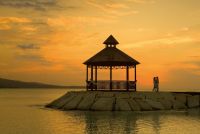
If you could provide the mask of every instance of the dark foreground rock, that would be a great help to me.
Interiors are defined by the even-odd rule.
[[[64,95],[47,105],[45,106],[47,107],[56,109],[67,110],[78,110],[105,111],[144,111],[163,110],[182,109],[195,108],[200,106],[200,96],[198,95],[193,95],[185,93],[181,93],[161,92],[158,93],[154,92],[117,92],[95,91],[77,91],[79,92],[71,91],[73,92],[68,92]]]

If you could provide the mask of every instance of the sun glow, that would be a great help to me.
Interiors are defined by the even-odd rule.
[[[152,89],[152,77],[159,76],[161,83],[162,89],[171,89],[184,87],[184,86],[195,89],[200,88],[200,84],[196,83],[200,80],[200,57],[199,53],[200,49],[199,43],[200,43],[199,37],[200,33],[199,7],[200,3],[194,0],[181,2],[177,0],[168,2],[155,0],[151,1],[142,0],[108,1],[91,0],[81,1],[52,1],[44,2],[40,5],[36,2],[29,3],[29,7],[26,7],[25,1],[17,1],[14,3],[5,1],[1,6],[0,11],[0,69],[1,77],[31,81],[39,81],[49,83],[67,85],[85,85],[85,67],[82,63],[87,59],[104,48],[103,41],[112,33],[120,43],[117,47],[121,50],[137,60],[141,63],[138,67],[137,72],[139,89]],[[124,75],[123,71],[115,70],[113,75],[115,79],[124,79]],[[109,77],[108,73],[100,71],[101,78],[105,78]],[[184,84],[180,81],[186,81]],[[22,8],[17,8],[18,5]]]

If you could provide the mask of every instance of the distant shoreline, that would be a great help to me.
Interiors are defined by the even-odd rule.
[[[76,87],[0,87],[0,91],[2,89],[85,89],[85,87],[78,87],[74,86]]]
[[[0,78],[0,88],[17,88],[15,89],[22,88],[52,88],[50,89],[57,88],[61,88],[74,89],[78,88],[81,89],[86,87],[84,86],[62,86],[58,85],[46,84],[38,82],[27,82],[15,80],[11,80],[2,78]]]

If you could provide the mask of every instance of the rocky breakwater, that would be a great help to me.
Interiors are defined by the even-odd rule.
[[[56,109],[67,110],[81,110],[102,111],[143,111],[164,110],[171,110],[195,108],[200,106],[200,96],[197,94],[193,95],[185,93],[181,93],[161,92],[119,92],[97,91],[82,91],[76,92],[71,91],[73,92],[67,92],[66,94],[47,105],[45,106],[47,107]]]

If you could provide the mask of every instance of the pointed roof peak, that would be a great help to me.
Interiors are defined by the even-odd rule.
[[[119,44],[119,43],[111,34],[103,43],[103,44],[110,45],[115,45]]]

